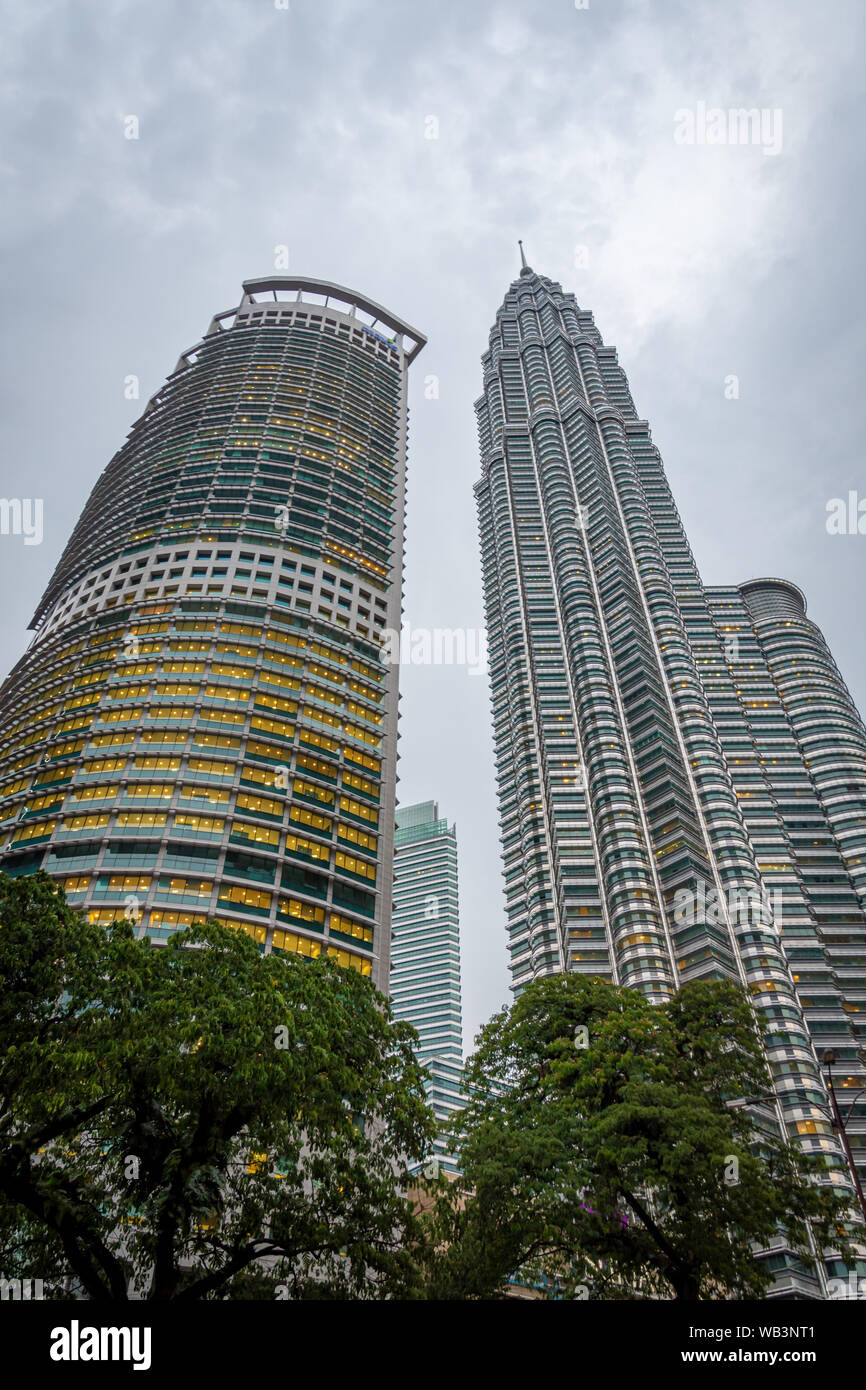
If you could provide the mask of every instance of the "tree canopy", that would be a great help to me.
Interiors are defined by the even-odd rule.
[[[773,1110],[743,1103],[766,1095],[772,1086],[756,1017],[743,990],[725,981],[687,983],[667,1005],[653,1007],[637,992],[572,973],[535,982],[483,1028],[465,1074],[470,1103],[457,1119],[453,1141],[461,1153],[463,1177],[439,1199],[432,1222],[434,1252],[428,1269],[431,1294],[442,1298],[500,1297],[510,1275],[554,1298],[761,1298],[773,1277],[754,1250],[776,1245],[805,1266],[812,1265],[811,1227],[817,1243],[848,1253],[844,1232],[845,1197],[811,1179],[822,1170],[777,1130]]]
[[[121,1301],[133,1295],[159,1301],[227,1297],[366,1298],[420,1293],[412,1246],[419,1232],[405,1188],[407,1164],[426,1155],[435,1127],[413,1052],[414,1030],[392,1019],[387,1003],[361,975],[324,957],[311,961],[260,952],[250,936],[214,922],[176,932],[163,947],[136,938],[129,923],[95,926],[69,907],[57,885],[43,873],[15,880],[0,874],[0,1251],[5,1278],[42,1277],[47,1296]]]

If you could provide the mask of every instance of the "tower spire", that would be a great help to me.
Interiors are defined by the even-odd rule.
[[[529,269],[526,259],[523,247],[523,242],[519,238],[518,243],[520,249],[521,261],[522,269]]]

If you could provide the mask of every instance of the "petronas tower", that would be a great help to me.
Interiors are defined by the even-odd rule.
[[[767,1051],[775,1080],[777,1121],[826,1162],[828,1180],[853,1191],[851,1171],[828,1116],[821,1060],[831,1050],[837,1091],[855,1095],[866,1079],[866,825],[866,729],[798,587],[778,577],[714,588],[703,585],[647,422],[639,417],[614,348],[605,346],[592,318],[569,293],[525,264],[498,311],[483,362],[483,393],[476,405],[482,467],[476,493],[479,510],[511,969],[514,990],[547,973],[571,970],[604,977],[663,1002],[684,981],[709,977],[741,981],[768,1022]],[[854,1157],[866,1178],[866,1104],[848,1124]],[[780,1252],[778,1270],[793,1297],[817,1292]]]

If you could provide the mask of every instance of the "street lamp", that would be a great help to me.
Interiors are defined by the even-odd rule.
[[[832,1068],[837,1060],[837,1054],[833,1049],[824,1050],[822,1059],[827,1068],[827,1085],[833,1113],[833,1127],[839,1134],[845,1153],[859,1202],[864,1221],[866,1224],[866,1200],[850,1147],[844,1123],[840,1114],[832,1077]],[[855,1094],[848,1108],[846,1119],[850,1118],[853,1107],[860,1095],[864,1094],[865,1088]]]

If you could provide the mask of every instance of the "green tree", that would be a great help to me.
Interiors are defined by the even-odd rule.
[[[819,1244],[849,1252],[843,1229],[845,1198],[809,1179],[817,1170],[761,1110],[730,1101],[760,1097],[771,1085],[755,1015],[743,990],[725,981],[687,983],[667,1006],[652,1006],[637,992],[570,973],[536,982],[483,1029],[465,1075],[471,1100],[458,1119],[453,1141],[462,1153],[463,1180],[447,1189],[434,1208],[427,1272],[431,1297],[499,1297],[512,1274],[562,1297],[707,1299],[763,1297],[771,1277],[753,1252],[784,1232],[798,1260],[811,1266],[809,1223]]]
[[[45,874],[14,880],[0,874],[0,1269],[5,1277],[42,1277],[50,1295],[124,1301],[133,1290],[151,1300],[239,1297],[380,1297],[419,1292],[411,1248],[419,1233],[405,1189],[407,1161],[424,1156],[435,1128],[412,1049],[414,1030],[392,1018],[386,1001],[358,973],[329,961],[262,955],[248,935],[214,923],[176,933],[164,948],[136,938],[127,922],[106,929],[84,921]]]

